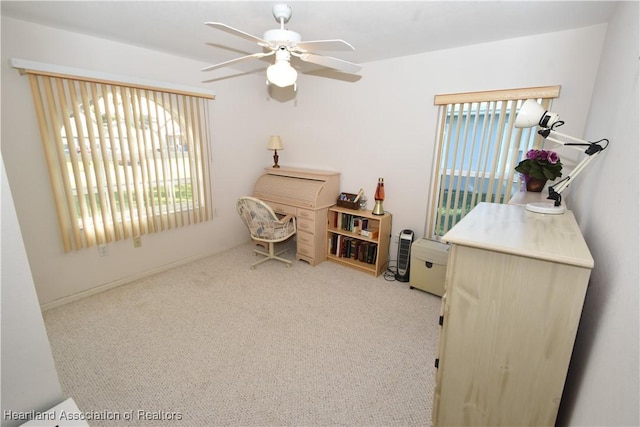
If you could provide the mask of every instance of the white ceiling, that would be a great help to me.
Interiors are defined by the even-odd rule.
[[[355,52],[327,53],[341,59],[362,64],[368,62],[467,45],[607,23],[615,1],[505,1],[289,1],[293,15],[285,28],[301,33],[303,41],[333,39],[342,39],[355,46]],[[272,14],[272,7],[280,1],[1,1],[1,11],[3,15],[161,51],[213,64],[262,51],[259,47],[246,40],[206,26],[205,21],[221,22],[259,37],[267,30],[280,27]],[[541,52],[553,53],[553,46],[542,46]],[[242,70],[242,63],[236,69]]]

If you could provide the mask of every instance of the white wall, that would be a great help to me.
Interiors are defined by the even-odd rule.
[[[1,341],[2,412],[1,425],[9,427],[23,424],[25,421],[15,420],[4,411],[16,412],[45,411],[61,402],[63,399],[58,377],[35,290],[12,199],[5,172],[4,164],[0,155],[1,190],[0,211],[2,241],[0,254],[2,293],[1,316]]]
[[[589,140],[608,138],[612,144],[577,179],[575,184],[568,190],[570,201],[595,261],[595,265],[588,290],[562,408],[563,415],[571,425],[621,426],[640,425],[639,366],[639,268],[639,198],[638,160],[640,160],[638,61],[640,56],[639,35],[639,2],[623,2],[616,10],[609,24],[585,132],[577,135]]]

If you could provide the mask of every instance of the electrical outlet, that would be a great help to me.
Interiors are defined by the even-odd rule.
[[[103,257],[107,255],[107,246],[104,244],[100,244],[99,246],[98,244],[98,248],[99,256],[102,257]]]
[[[138,248],[142,246],[141,237],[139,236],[134,236],[133,241],[134,248]]]

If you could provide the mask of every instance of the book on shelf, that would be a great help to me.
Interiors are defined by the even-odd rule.
[[[346,257],[347,249],[349,241],[349,238],[344,236],[340,236],[339,239],[338,253],[337,255],[341,257]]]
[[[354,237],[345,236],[340,234],[333,234],[328,242],[330,254],[341,258],[350,258],[362,262],[375,265],[377,256],[377,245],[376,243],[364,241]]]
[[[375,264],[376,262],[376,258],[378,254],[378,245],[374,243],[371,243],[367,249],[367,257],[366,262],[370,264]]]
[[[361,218],[359,217],[354,217],[353,219],[352,217],[351,227],[351,231],[357,234],[359,234],[362,229],[361,226]]]
[[[347,213],[337,213],[333,219],[333,225],[335,229],[339,229],[344,231],[348,231],[369,238],[374,239],[378,237],[378,231],[375,227],[375,222],[369,220],[369,218]],[[373,227],[369,228],[370,224]]]
[[[377,229],[362,229],[360,233],[363,237],[366,237],[371,239],[375,239],[377,238],[379,234],[379,230]]]
[[[353,215],[343,213],[342,216],[342,229],[345,231],[351,231],[353,224],[352,225]]]
[[[362,241],[360,245],[358,250],[357,257],[358,261],[365,262],[366,262],[367,258],[367,254],[369,249],[370,243],[365,241]]]
[[[337,235],[334,234],[329,237],[328,241],[329,254],[335,255],[336,253],[336,249]]]

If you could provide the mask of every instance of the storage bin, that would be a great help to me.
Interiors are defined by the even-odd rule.
[[[420,289],[439,296],[443,296],[449,245],[439,242],[422,238],[413,242],[411,249],[410,262],[410,287]]]
[[[358,194],[347,193],[341,192],[336,202],[337,206],[357,210],[359,207],[359,202],[355,200]]]

